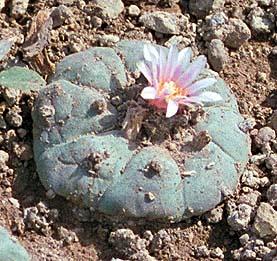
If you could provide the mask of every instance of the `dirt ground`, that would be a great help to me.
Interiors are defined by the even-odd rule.
[[[241,195],[251,190],[260,192],[259,202],[268,202],[267,191],[270,185],[276,184],[276,177],[273,177],[272,172],[264,163],[260,164],[255,161],[249,162],[248,170],[254,170],[259,179],[268,178],[268,183],[254,188],[249,185],[240,184],[236,194],[218,206],[224,212],[218,222],[210,222],[206,215],[170,225],[156,224],[139,225],[131,222],[119,224],[104,220],[97,220],[85,213],[80,213],[75,206],[58,196],[53,199],[49,199],[37,176],[31,150],[32,142],[32,123],[30,114],[34,96],[22,95],[19,104],[23,121],[19,128],[9,125],[4,129],[0,129],[0,148],[10,154],[6,170],[0,173],[0,225],[5,227],[15,236],[31,255],[33,260],[110,260],[114,258],[121,258],[126,260],[130,258],[124,251],[120,251],[110,239],[110,233],[122,228],[130,229],[140,238],[145,238],[147,233],[160,241],[159,245],[154,239],[147,249],[150,255],[158,260],[234,260],[234,251],[242,247],[240,236],[246,233],[251,237],[258,238],[252,231],[253,218],[244,231],[236,231],[228,223],[228,204],[232,202],[237,205]],[[124,1],[125,9],[117,18],[104,23],[97,28],[92,25],[91,1],[34,0],[29,2],[28,8],[25,14],[15,18],[8,3],[0,14],[0,39],[15,37],[16,39],[11,51],[5,61],[0,64],[2,69],[12,65],[27,65],[41,74],[46,80],[53,71],[55,64],[67,55],[101,44],[101,36],[108,34],[116,35],[121,39],[146,39],[163,45],[171,36],[157,33],[141,24],[138,17],[129,17],[128,8],[131,4],[136,4],[140,9],[141,13],[160,10],[172,13],[188,13],[188,9],[171,1],[162,1],[158,5],[149,1]],[[254,35],[238,49],[228,49],[229,59],[219,74],[228,84],[237,98],[240,111],[246,119],[253,118],[256,123],[251,133],[252,144],[252,156],[264,154],[254,141],[259,129],[271,125],[273,112],[277,109],[276,73],[272,66],[272,52],[277,40],[274,30],[269,35]],[[59,26],[51,30],[49,44],[43,50],[43,64],[25,54],[22,45],[30,29],[30,23],[39,11],[58,6],[64,3],[72,14]],[[223,10],[230,17],[235,8],[247,12],[251,1],[227,0]],[[44,224],[36,226],[26,219],[26,212],[38,209],[37,215],[43,216]],[[195,42],[192,43],[193,48],[198,48],[198,52],[207,54],[207,49],[201,36],[196,33]],[[264,245],[276,244],[276,239],[264,239]],[[221,249],[225,257],[211,253],[218,247]],[[16,145],[24,145],[24,153],[16,151]],[[201,253],[201,246],[206,246],[210,254]],[[0,109],[3,102],[3,89],[0,89]],[[192,23],[199,24],[194,15],[189,17]],[[259,260],[246,258],[241,256],[241,260]],[[277,148],[272,147],[272,154],[276,153]],[[190,32],[183,32],[183,37]],[[172,6],[163,2],[173,3]],[[136,260],[151,260],[142,258]]]

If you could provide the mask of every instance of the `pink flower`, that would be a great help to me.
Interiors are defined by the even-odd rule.
[[[196,81],[196,79],[205,67],[207,61],[205,56],[202,55],[198,57],[191,63],[190,63],[192,52],[190,48],[186,48],[179,52],[175,46],[172,46],[169,50],[167,55],[165,50],[162,48],[157,49],[150,44],[144,46],[144,61],[138,64],[138,68],[148,81],[149,85],[142,90],[141,95],[145,100],[150,100],[150,104],[162,109],[166,109],[166,118],[171,117],[177,113],[180,104],[187,104],[194,103],[202,105],[202,102],[215,102],[222,99],[220,95],[214,92],[206,91],[200,91],[203,89],[214,84],[217,80],[213,78],[206,78]]]

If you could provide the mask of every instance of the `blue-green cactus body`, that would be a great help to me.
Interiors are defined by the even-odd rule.
[[[184,170],[193,175],[183,178],[176,161],[167,150],[156,145],[141,148],[124,138],[120,131],[115,131],[118,117],[117,111],[106,98],[109,92],[114,92],[118,89],[123,90],[126,83],[124,63],[128,71],[134,72],[138,61],[143,58],[143,42],[135,41],[122,41],[114,48],[119,56],[110,48],[92,48],[84,52],[66,57],[57,67],[57,71],[53,78],[53,82],[40,91],[33,113],[34,127],[34,151],[38,172],[43,185],[58,194],[75,201],[81,205],[112,217],[123,218],[141,218],[176,221],[195,215],[200,214],[216,206],[227,193],[231,193],[235,189],[242,170],[248,159],[249,144],[247,135],[238,129],[238,124],[243,120],[239,113],[234,96],[230,92],[224,81],[219,79],[209,90],[218,92],[223,97],[223,101],[217,104],[205,104],[206,117],[195,126],[196,132],[207,131],[211,138],[211,142],[200,150],[194,150],[188,146],[184,146]],[[97,109],[94,104],[101,100],[105,107],[103,111]],[[159,171],[155,172],[149,167],[152,163],[157,164]],[[102,159],[94,166],[95,153]],[[214,75],[212,71],[206,70],[203,75]]]
[[[67,57],[62,61],[58,64],[56,72],[53,78],[53,80],[65,79],[71,82],[87,86],[106,91],[113,91],[124,86],[127,82],[125,73],[124,66],[121,60],[116,54],[114,50],[110,48],[96,47],[95,48],[91,48],[86,51],[71,55]]]
[[[167,218],[176,218],[182,215],[184,208],[182,202],[183,202],[182,189],[182,182],[179,170],[177,165],[168,152],[158,147],[153,146],[143,149],[132,157],[131,161],[127,164],[123,175],[120,176],[116,183],[112,184],[102,197],[99,207],[105,213],[111,215],[126,215],[139,218],[139,217],[158,218],[162,219]],[[161,169],[160,173],[154,173],[146,169],[149,163],[150,165],[152,160],[159,164]],[[150,191],[152,198],[148,198]],[[180,208],[176,208],[179,204]]]
[[[4,228],[0,227],[0,261],[27,261],[31,260],[26,250],[13,238],[11,238],[7,231]]]
[[[46,83],[42,77],[37,73],[31,70],[24,67],[15,66],[1,72],[0,73],[0,86],[21,90],[23,92],[28,93],[31,91],[36,91],[43,87],[45,87]]]

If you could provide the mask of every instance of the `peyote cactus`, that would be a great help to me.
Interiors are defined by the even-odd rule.
[[[0,260],[25,261],[31,260],[28,254],[24,248],[13,238],[9,235],[7,231],[2,227],[0,227]]]
[[[24,67],[15,66],[1,72],[0,73],[0,86],[21,90],[23,92],[28,93],[31,91],[35,91],[40,89],[40,88],[45,86],[46,84],[43,78],[37,73]]]
[[[206,117],[193,126],[194,133],[203,133],[211,139],[205,144],[197,147],[197,140],[180,145],[183,158],[176,160],[169,149],[154,142],[145,146],[125,137],[119,127],[120,111],[111,104],[109,96],[124,92],[127,82],[125,67],[128,72],[136,72],[137,62],[143,59],[143,41],[122,41],[114,48],[92,48],[86,51],[68,56],[59,64],[50,84],[40,91],[33,112],[34,130],[34,153],[38,172],[41,180],[46,189],[72,200],[82,206],[111,217],[124,218],[140,218],[177,221],[202,213],[216,206],[226,194],[235,190],[240,174],[247,162],[249,147],[248,136],[239,129],[238,125],[243,120],[238,111],[235,99],[222,79],[207,90],[218,93],[222,97],[222,101],[215,105],[207,103],[204,108]],[[204,74],[213,76],[213,72],[206,70]]]

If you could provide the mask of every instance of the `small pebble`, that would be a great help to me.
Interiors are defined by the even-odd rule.
[[[139,16],[140,12],[140,10],[138,6],[134,5],[130,5],[128,8],[128,14],[133,17],[135,17]]]

